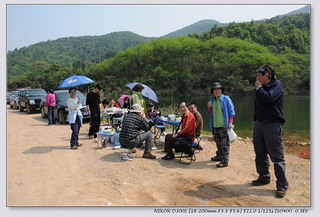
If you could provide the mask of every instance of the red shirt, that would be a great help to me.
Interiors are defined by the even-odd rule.
[[[120,106],[116,103],[115,102],[113,106],[117,108],[120,108]],[[112,108],[112,105],[111,106]]]
[[[178,133],[178,135],[185,135],[189,136],[192,140],[193,142],[195,138],[196,123],[194,115],[191,112],[187,111],[185,115],[183,117],[181,129]]]

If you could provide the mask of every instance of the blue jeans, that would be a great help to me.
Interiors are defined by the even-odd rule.
[[[55,124],[55,114],[54,109],[56,108],[52,106],[48,106],[48,122],[49,126],[51,124]]]
[[[277,190],[287,191],[288,187],[288,182],[285,175],[285,167],[284,150],[284,146],[282,142],[283,136],[283,123],[263,123],[257,120],[254,125],[253,140],[256,157],[255,161],[256,165],[256,169],[259,175],[259,180],[270,180],[271,175],[269,171],[269,163],[268,154],[271,160],[274,164],[274,169],[275,175],[277,179],[276,184]]]
[[[78,143],[78,137],[81,125],[80,119],[78,115],[77,116],[75,122],[76,123],[70,124],[70,125],[72,132],[70,142],[70,146],[73,147],[77,145]]]

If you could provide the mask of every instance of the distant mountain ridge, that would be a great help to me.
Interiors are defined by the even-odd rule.
[[[33,63],[37,61],[43,61],[49,64],[55,63],[65,67],[71,68],[75,62],[87,63],[89,62],[92,64],[98,63],[105,59],[115,56],[118,52],[123,51],[130,47],[153,41],[157,37],[147,37],[141,36],[132,32],[125,31],[121,32],[115,32],[100,36],[86,36],[62,38],[55,40],[49,40],[45,42],[41,42],[12,51],[8,51],[7,56],[7,72],[8,78],[23,74],[29,71]],[[163,36],[163,38],[172,37],[186,36],[190,34],[202,34],[205,32],[209,32],[214,25],[222,26],[226,26],[228,25],[215,20],[205,19],[207,20],[202,20],[176,31]],[[291,12],[285,15],[288,15],[303,13],[310,13],[310,4],[300,9]]]
[[[202,34],[203,32],[210,31],[212,27],[216,24],[219,26],[226,26],[227,24],[220,23],[220,22],[215,20],[205,19],[192,24],[181,29],[170,33],[163,36],[161,36],[165,38],[169,37],[173,37],[186,36],[189,34],[194,34],[194,33],[198,34]]]
[[[220,23],[219,21],[208,19],[204,19],[206,20],[201,20],[197,22],[183,28],[162,36],[163,37],[167,38],[168,37],[174,37],[187,36],[187,35],[196,33],[197,34],[202,34],[202,33],[210,31],[212,27],[213,27],[216,23],[218,27],[221,26],[226,26],[229,24],[227,23]],[[296,14],[301,13],[310,13],[310,5],[308,5],[304,7],[288,13],[283,15],[277,15],[280,16],[284,16]]]
[[[64,67],[72,68],[72,66],[76,61],[96,63],[114,56],[119,52],[127,49],[127,48],[139,45],[143,43],[147,43],[155,39],[151,37],[144,37],[134,33],[126,31],[121,32],[115,32],[100,36],[86,36],[74,37],[60,38],[56,40],[49,40],[45,42],[41,42],[12,51],[8,51],[7,56],[7,68],[8,76],[13,76],[22,74],[28,71],[33,63],[37,61],[44,61],[50,64],[56,63]]]
[[[309,13],[310,15],[310,5],[306,5],[306,6],[300,9],[298,9],[294,11],[288,13],[285,15],[290,15],[302,13]]]

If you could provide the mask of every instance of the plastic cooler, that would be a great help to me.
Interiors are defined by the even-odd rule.
[[[113,135],[113,133],[107,132],[98,132],[97,135],[97,141],[100,146],[104,146],[104,147],[109,143],[111,143]]]

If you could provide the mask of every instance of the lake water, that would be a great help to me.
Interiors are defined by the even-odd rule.
[[[310,96],[284,95],[284,108],[283,110],[286,121],[284,127],[284,132],[289,133],[309,135],[310,129]],[[233,102],[235,109],[236,115],[234,119],[235,131],[245,132],[243,136],[247,136],[252,137],[251,132],[253,117],[254,108],[254,104],[255,94],[245,95],[238,96],[234,95],[230,96]],[[207,104],[211,97],[209,96],[201,96],[197,97],[193,97],[185,99],[181,98],[174,101],[171,103],[177,104],[181,100],[188,102],[193,102],[197,104],[198,110],[202,115],[204,120],[204,130],[210,131],[209,124],[209,116],[206,112]],[[159,106],[165,106],[170,105],[170,96],[165,98],[159,98]]]

